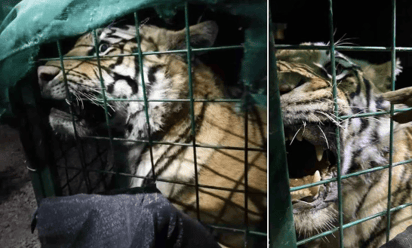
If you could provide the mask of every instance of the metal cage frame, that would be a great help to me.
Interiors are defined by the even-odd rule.
[[[412,203],[406,203],[395,207],[391,207],[391,192],[392,168],[398,166],[411,163],[412,159],[399,162],[393,164],[393,119],[390,120],[390,126],[389,163],[383,166],[379,166],[345,175],[341,175],[340,152],[340,132],[339,127],[335,128],[337,147],[337,177],[309,184],[289,188],[289,178],[287,168],[285,144],[285,140],[280,105],[280,96],[278,88],[279,84],[276,72],[276,60],[273,49],[299,49],[304,50],[309,49],[330,50],[333,92],[334,112],[338,121],[345,120],[349,118],[358,118],[389,114],[392,117],[395,113],[408,111],[412,108],[398,109],[394,110],[394,106],[392,103],[390,111],[373,112],[343,116],[339,116],[339,111],[337,101],[337,91],[335,61],[335,51],[386,51],[391,53],[391,90],[395,91],[395,78],[396,52],[405,51],[412,52],[412,47],[396,47],[396,0],[392,0],[391,18],[392,44],[390,47],[371,46],[336,46],[334,42],[333,11],[333,0],[328,1],[329,46],[303,46],[297,45],[275,44],[273,34],[270,37],[271,48],[270,72],[274,74],[273,77],[274,82],[269,85],[275,93],[269,105],[271,114],[269,122],[273,125],[279,125],[281,128],[270,130],[270,153],[276,154],[276,158],[270,157],[269,192],[276,192],[280,187],[284,190],[291,192],[312,187],[313,186],[334,182],[338,183],[338,213],[339,226],[305,239],[297,241],[294,227],[291,200],[290,195],[284,196],[280,199],[269,199],[270,218],[271,222],[269,232],[271,247],[295,247],[336,232],[339,232],[339,243],[341,248],[343,248],[344,235],[343,230],[358,224],[380,216],[387,216],[386,221],[386,242],[389,242],[391,219],[391,213],[398,210],[411,206]],[[342,198],[342,180],[348,178],[383,170],[389,169],[388,192],[387,206],[386,210],[352,222],[343,224]],[[275,180],[282,180],[276,185],[271,182]],[[281,222],[275,219],[280,217],[285,219]],[[280,210],[283,216],[275,213]],[[277,176],[275,172],[282,174]],[[274,202],[281,200],[285,202]]]

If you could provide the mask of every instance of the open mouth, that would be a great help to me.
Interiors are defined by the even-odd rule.
[[[70,103],[64,100],[44,100],[46,105],[51,106],[50,113],[50,117],[61,122],[70,122],[74,121],[78,126],[88,128],[94,128],[100,125],[106,121],[105,116],[105,112],[103,106],[99,106],[86,100],[82,101],[77,101]],[[108,108],[109,117],[113,115],[113,112],[111,108]]]
[[[286,145],[287,157],[290,181],[290,187],[294,187],[317,182],[335,177],[337,169],[336,162],[336,155],[335,126],[329,122],[321,125],[318,123],[310,123],[303,125],[297,125],[285,126]],[[337,201],[337,184],[335,182],[318,185],[292,192],[291,193],[292,202],[293,208],[293,213],[297,214],[310,211],[316,211],[327,207],[333,202]]]

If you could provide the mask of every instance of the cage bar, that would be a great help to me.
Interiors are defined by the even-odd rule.
[[[221,46],[217,47],[201,48],[192,48],[192,50],[191,51],[196,53],[199,52],[219,51],[223,50],[238,49],[244,49],[244,45],[235,45],[231,46]],[[171,53],[185,53],[188,51],[186,50],[170,50],[168,51],[159,51],[143,52],[141,53],[143,56],[148,55],[173,54]],[[133,57],[139,56],[139,53],[131,53],[129,54],[105,55],[100,56],[101,59],[107,58],[118,57],[126,57],[135,56]],[[78,56],[66,57],[62,59],[64,60],[81,59],[92,59],[96,58],[96,57],[92,55],[90,56]],[[49,61],[60,60],[60,58],[41,58],[34,62],[34,63],[39,62],[45,62]]]
[[[149,139],[148,143],[150,155],[152,175],[152,179],[156,181],[155,167],[154,169],[153,151],[152,147],[153,145],[152,140],[151,129],[148,111],[148,102],[144,77],[143,66],[143,57],[141,49],[140,30],[138,16],[137,12],[134,12],[134,17],[136,33],[136,38],[138,53],[139,65],[139,71],[141,76],[142,84],[142,88],[144,100],[144,106],[146,121],[147,126],[148,130],[148,139]]]
[[[387,220],[386,237],[386,242],[389,242],[391,221],[391,214],[390,210],[391,206],[391,190],[393,159],[393,124],[394,106],[395,105],[391,104],[390,115],[391,116],[390,123],[390,136],[389,153],[390,151],[389,158],[389,169],[388,192],[387,211],[386,216]],[[395,89],[395,75],[396,57],[396,53],[395,49],[396,45],[396,0],[392,0],[392,38],[391,61],[391,90],[394,91]]]
[[[268,58],[269,62],[269,90],[270,94],[268,99],[269,127],[269,147],[268,160],[269,164],[268,183],[268,189],[269,195],[268,208],[269,216],[268,220],[269,234],[269,244],[271,248],[284,247],[296,248],[296,236],[293,219],[291,199],[290,194],[282,194],[278,192],[288,192],[290,187],[289,184],[289,176],[287,163],[285,141],[282,113],[280,102],[279,81],[277,74],[277,69],[275,53],[275,40],[272,31],[269,34],[269,54]],[[272,25],[271,17],[269,12],[269,25]]]
[[[190,106],[191,126],[192,136],[193,154],[195,174],[195,182],[196,198],[196,202],[197,218],[200,222],[199,199],[199,193],[198,172],[196,152],[196,131],[194,115],[194,108],[193,93],[192,70],[192,62],[190,40],[190,35],[188,14],[188,2],[186,2],[184,7],[185,13],[186,44],[187,52],[188,74],[189,92]]]
[[[63,60],[64,55],[62,53],[61,46],[59,41],[57,41],[57,45],[59,57],[60,59],[60,63],[62,70],[63,78],[65,86],[66,96],[67,96],[66,100],[68,100],[70,114],[72,118],[73,129],[74,131],[75,136],[76,146],[77,149],[80,154],[81,167],[83,168],[82,172],[83,172],[84,181],[85,181],[88,193],[92,192],[91,191],[90,184],[87,174],[85,170],[85,160],[83,144],[79,138],[76,127],[75,122],[73,107],[72,105],[73,101],[72,97],[70,93],[66,74],[64,65]]]
[[[330,39],[329,37],[331,65],[332,77],[333,94],[334,108],[335,116],[339,116],[339,112],[337,94],[336,68],[335,67],[335,47],[334,38],[333,15],[333,5],[332,0],[329,0],[329,29]],[[338,197],[338,211],[339,211],[338,215],[339,221],[339,238],[340,248],[344,248],[343,241],[343,223],[342,192],[341,175],[341,171],[340,140],[340,129],[338,125],[335,129],[336,137],[336,142],[337,156],[336,160],[337,168]]]

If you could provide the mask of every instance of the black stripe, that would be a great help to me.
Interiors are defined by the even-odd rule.
[[[131,88],[133,94],[137,94],[138,90],[138,86],[136,81],[131,78],[127,76],[125,76],[115,73],[113,73],[113,77],[115,81],[121,80],[125,80]]]
[[[361,153],[363,149],[364,148],[361,148],[352,153],[352,156],[349,169],[347,171],[347,175],[349,172],[349,174],[354,172],[362,168],[360,166],[359,164],[355,162],[355,160]]]
[[[351,109],[353,114],[357,114],[362,112],[362,111],[359,107],[355,106],[354,105]]]
[[[359,82],[356,89],[355,94],[357,96],[360,94],[361,90],[361,86],[360,82]]]
[[[360,118],[361,123],[361,127],[358,133],[359,134],[360,134],[364,131],[369,127],[369,120],[364,118]]]
[[[129,30],[129,29],[128,25],[122,25],[120,26],[115,27],[122,30]]]
[[[107,87],[107,92],[111,94],[112,94],[114,90],[114,86],[115,82],[113,83],[108,86]]]
[[[371,83],[365,78],[363,78],[365,84],[366,90],[367,108],[368,106],[368,109],[370,105],[371,89]]]
[[[134,66],[135,70],[135,77],[137,83],[139,81],[139,77],[141,77],[140,73],[139,60],[139,56],[134,56],[134,60],[135,64]],[[132,53],[134,53],[138,51],[137,46],[133,48],[131,48]]]
[[[154,74],[157,72],[160,67],[161,66],[152,66],[154,67],[150,67],[148,73],[148,78],[150,83],[153,84],[156,80],[156,78]]]
[[[376,100],[376,107],[378,110],[383,109],[384,109],[382,105],[384,101],[383,97],[379,96]]]
[[[152,89],[154,84],[156,81],[156,77],[155,75],[158,70],[163,67],[160,65],[155,65],[157,66],[150,67],[148,73],[148,78],[149,82],[147,84],[145,81],[146,85],[146,94],[149,95],[150,95]]]
[[[380,142],[380,138],[378,133],[378,129],[376,127],[373,131],[371,140],[371,144],[378,144]]]

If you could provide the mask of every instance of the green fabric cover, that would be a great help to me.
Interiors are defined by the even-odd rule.
[[[75,36],[91,30],[139,9],[150,7],[155,7],[160,15],[172,15],[176,6],[183,5],[185,1],[177,0],[23,0],[11,10],[0,26],[0,122],[4,115],[12,115],[8,89],[13,86],[32,69],[33,61],[38,54],[40,45],[68,37]],[[262,0],[237,1],[233,0],[199,0],[188,2],[195,3],[208,4],[213,7],[222,9],[234,15],[239,15],[250,20],[251,26],[246,32],[250,34],[245,43],[245,59],[241,74],[242,78],[248,83],[259,82],[266,74],[266,18],[267,14],[266,1]],[[259,101],[266,102],[265,98],[258,97]],[[7,12],[7,5],[3,12]]]

